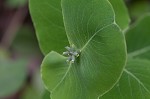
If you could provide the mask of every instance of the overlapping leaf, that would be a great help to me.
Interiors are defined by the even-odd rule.
[[[66,46],[68,45],[68,41],[65,32],[63,20],[61,8],[61,0],[29,0],[30,2],[30,11],[34,24],[36,31],[36,32],[40,47],[44,55],[48,54],[51,50],[54,50],[61,53],[64,51],[64,46]]]
[[[51,98],[54,99],[97,99],[101,95],[108,91],[116,82],[120,76],[124,67],[126,59],[126,54],[125,43],[123,34],[115,22],[115,17],[113,9],[109,2],[106,0],[75,0],[77,1],[71,0],[63,0],[62,3],[63,14],[66,31],[70,45],[81,51],[80,56],[76,59],[75,63],[68,64],[66,61],[67,57],[65,57],[53,51],[48,54],[45,58],[42,64],[42,76],[45,84],[47,88],[51,93]]]
[[[116,23],[120,26],[122,30],[124,30],[128,28],[130,22],[130,18],[126,7],[124,1],[125,0],[109,0],[111,3],[114,9],[115,13],[116,17],[115,15],[116,19]]]
[[[149,29],[150,23],[150,14],[148,14],[143,17],[132,27],[131,28],[126,34],[126,38],[128,50],[128,53],[129,57],[138,58],[150,59],[150,27]]]
[[[150,15],[146,15],[141,19],[126,33],[126,37],[128,49],[128,62],[123,74],[117,85],[109,92],[99,99],[101,99],[140,99],[150,99],[150,60],[150,27],[149,29],[150,23]]]
[[[124,72],[121,78],[116,86],[109,92],[102,97],[98,99],[111,99],[109,98],[114,99],[149,99],[150,97],[150,75],[149,77],[150,73],[150,61],[146,60],[136,59],[130,59],[127,64],[126,69],[124,69]]]
[[[66,36],[65,31],[62,14],[61,7],[61,0],[43,0],[41,3],[41,0],[29,0],[30,2],[30,11],[34,24],[40,47],[42,51],[45,55],[49,53],[50,51],[54,50],[60,53],[64,50],[64,46],[68,45],[68,41]],[[109,0],[112,4],[115,12],[116,14],[116,19],[117,23],[123,30],[127,28],[129,23],[129,17],[127,11],[123,2],[123,0]],[[103,10],[105,10],[104,8]]]

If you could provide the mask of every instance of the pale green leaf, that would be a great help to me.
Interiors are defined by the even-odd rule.
[[[108,91],[108,90],[114,86],[121,74],[125,64],[126,58],[126,54],[125,43],[123,34],[119,28],[115,23],[115,16],[112,7],[108,1],[104,0],[75,0],[77,1],[71,0],[63,0],[62,3],[63,14],[65,26],[70,45],[81,51],[80,56],[76,59],[75,63],[66,63],[67,58],[53,51],[46,56],[43,61],[42,66],[42,74],[43,80],[47,88],[51,93],[51,99],[97,99],[101,95]]]
[[[127,8],[124,2],[124,0],[109,0],[113,7],[115,12],[116,22],[121,28],[123,30],[127,29],[129,25],[130,21],[130,17],[128,13]]]
[[[46,55],[48,53],[52,50],[54,50],[60,53],[62,53],[64,49],[65,48],[63,47],[68,45],[68,42],[65,31],[64,26],[62,14],[61,7],[61,0],[29,0],[30,7],[30,11],[35,28],[36,32],[40,47],[43,53],[44,54]]]

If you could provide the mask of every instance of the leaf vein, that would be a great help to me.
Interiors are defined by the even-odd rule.
[[[57,87],[53,88],[53,91],[52,89],[51,93],[55,91],[58,86],[63,82],[70,70],[72,66],[71,63],[70,64],[66,72],[60,81],[56,86]]]
[[[145,53],[149,51],[150,51],[150,46],[143,48],[136,51],[132,52],[127,55],[130,57],[134,57]]]
[[[91,35],[91,37],[85,44],[81,49],[82,52],[90,42],[97,34],[98,33],[104,29],[114,24],[115,23],[111,23],[111,24],[105,26],[94,33],[92,37]]]
[[[132,73],[126,69],[124,69],[124,73],[125,72],[136,80],[137,80],[140,85],[142,85],[142,86],[150,95],[150,90],[146,88],[144,84],[142,84],[144,83],[140,81],[139,78],[138,78]]]

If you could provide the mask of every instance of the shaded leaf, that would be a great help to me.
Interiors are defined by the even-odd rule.
[[[127,29],[129,25],[130,21],[130,17],[127,10],[126,6],[124,2],[124,0],[109,0],[112,5],[114,9],[115,13],[116,17],[115,15],[116,19],[116,22],[121,28],[123,30]]]
[[[140,18],[143,14],[148,13],[150,13],[150,4],[148,0],[140,0],[136,2],[129,6],[129,9],[131,17],[135,20],[136,19]]]
[[[41,0],[29,0],[30,7],[30,11],[34,24],[36,31],[36,32],[40,47],[44,55],[48,54],[51,50],[54,50],[60,53],[62,53],[64,50],[64,46],[66,46],[68,45],[68,41],[66,36],[65,33],[64,25],[63,20],[61,8],[61,4],[60,1],[62,0],[42,0],[42,3]]]
[[[126,38],[128,49],[128,60],[126,68],[125,68],[122,76],[118,83],[113,89],[102,97],[100,99],[139,99],[149,99],[150,97],[150,58],[150,36],[150,27],[149,29],[150,23],[150,15],[148,14],[141,18],[134,26],[129,29],[126,34]]]
[[[30,27],[26,26],[22,26],[16,34],[17,34],[15,37],[15,38],[12,43],[11,46],[15,51],[23,56],[28,58],[35,55],[38,55],[40,52],[38,45],[37,40],[34,33],[31,29]]]
[[[121,78],[116,86],[109,92],[102,97],[98,99],[111,99],[109,98],[114,99],[150,99],[150,75],[149,77],[150,73],[150,61],[139,59],[129,59],[127,65],[125,70],[124,68],[124,72]]]
[[[150,14],[147,14],[138,21],[135,24],[128,32],[127,30],[126,37],[128,51],[128,55],[129,57],[138,58],[150,59],[150,27],[149,29],[150,23]]]
[[[42,99],[50,99],[50,92],[46,90],[45,91],[43,95],[42,94]]]

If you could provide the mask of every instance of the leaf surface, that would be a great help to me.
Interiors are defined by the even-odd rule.
[[[150,61],[146,60],[138,59],[129,59],[127,65],[125,70],[124,68],[124,72],[121,78],[115,87],[109,92],[102,97],[98,99],[111,99],[109,98],[114,99],[149,99],[150,97],[150,75],[149,77],[150,73]]]
[[[115,15],[116,22],[121,28],[123,30],[127,29],[129,25],[130,21],[130,16],[129,16],[127,8],[124,2],[124,0],[109,0],[112,5],[114,9],[115,13],[116,17]]]
[[[135,23],[136,24],[132,27],[131,28],[128,32],[127,30],[126,37],[127,44],[128,50],[128,56],[134,58],[138,58],[149,59],[150,61],[150,27],[149,29],[150,23],[150,14],[147,14],[145,15]]]
[[[50,51],[54,50],[60,53],[62,53],[64,49],[65,48],[63,47],[68,45],[68,39],[67,39],[65,30],[63,21],[61,5],[61,0],[43,0],[42,2],[39,0],[30,0],[30,11],[35,28],[36,32],[40,47],[44,55],[48,54]],[[122,0],[110,0],[114,8],[114,10],[116,14],[116,20],[117,24],[122,28],[120,29],[126,29],[129,23],[129,17],[126,9],[124,4]],[[119,5],[119,7],[114,5]],[[86,17],[85,15],[84,17]]]
[[[150,23],[150,14],[146,15],[136,22],[136,24],[128,30],[126,34],[126,38],[128,49],[128,60],[127,65],[121,78],[114,88],[109,92],[99,99],[138,99],[149,99],[150,97],[150,58],[150,36],[150,27],[149,29]]]
[[[114,23],[115,17],[114,12],[112,7],[107,0],[75,0],[77,1],[71,0],[63,0],[62,3],[63,14],[66,31],[70,45],[81,51],[80,56],[76,59],[75,63],[71,63],[69,64],[66,62],[67,58],[53,51],[47,55],[43,61],[42,66],[42,77],[45,84],[47,88],[51,93],[51,99],[97,99],[101,95],[108,91],[116,82],[120,76],[124,67],[126,59],[126,51],[124,38],[123,34],[118,26]]]
[[[68,44],[68,42],[65,31],[64,26],[62,14],[61,7],[61,0],[42,0],[42,3],[41,0],[29,0],[30,7],[30,11],[35,28],[36,32],[40,47],[44,55],[48,54],[50,51],[54,50],[60,53],[62,53],[64,50],[64,46],[67,46]]]

